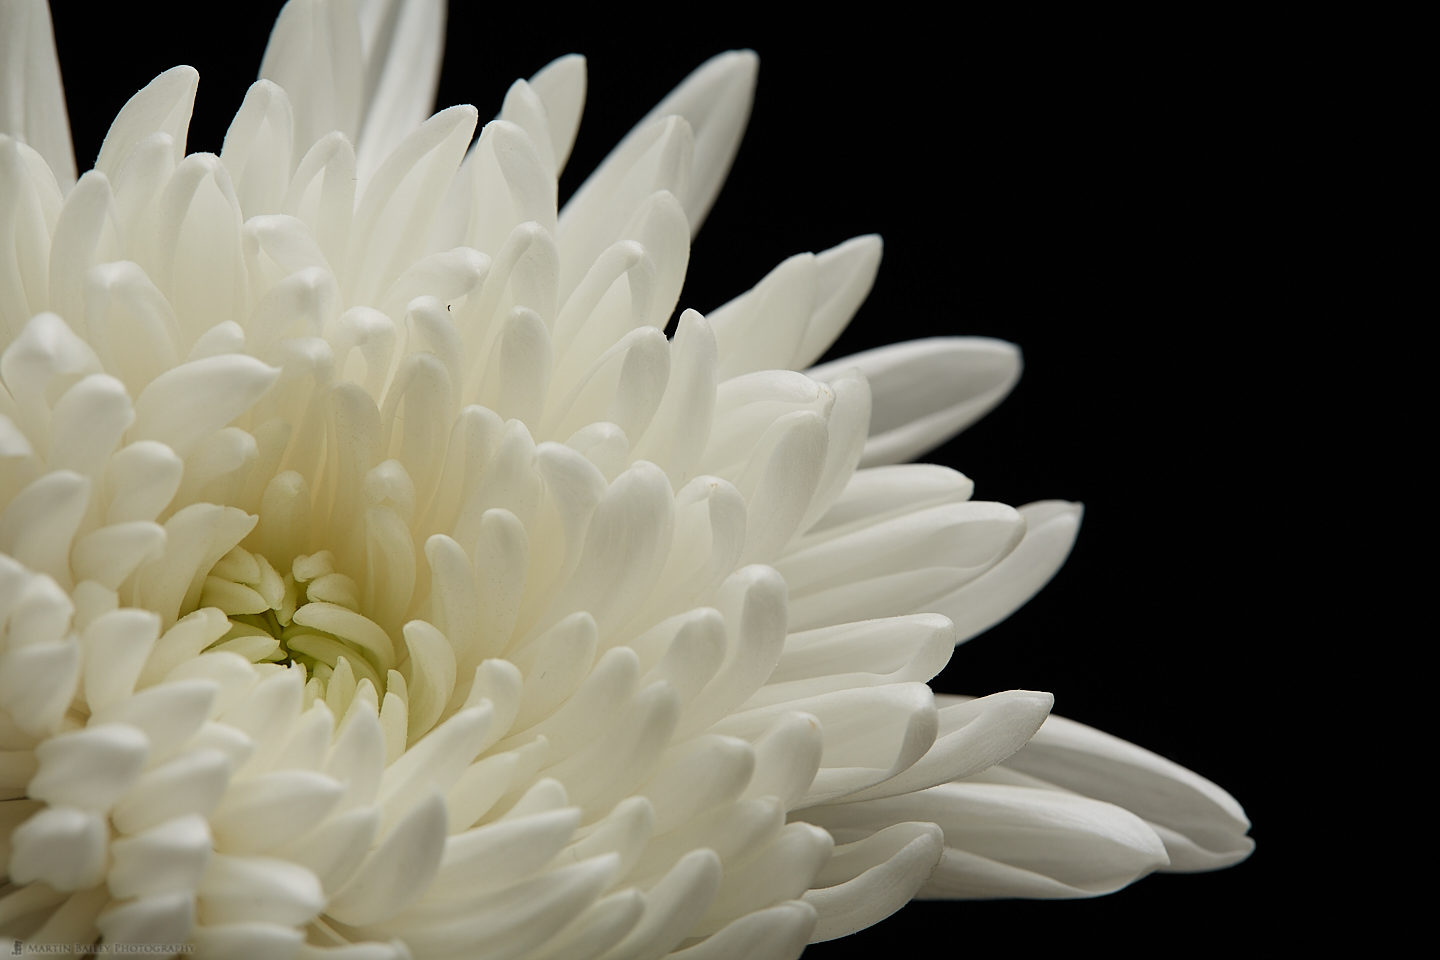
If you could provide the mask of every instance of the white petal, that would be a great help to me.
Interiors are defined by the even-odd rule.
[[[866,788],[896,775],[918,761],[934,743],[938,729],[938,720],[929,688],[917,682],[840,690],[736,713],[716,724],[715,731],[738,737],[753,737],[787,712],[798,711],[814,715],[820,722],[824,746],[820,767],[804,803],[822,803]]]
[[[63,190],[75,182],[76,168],[60,72],[47,2],[40,0],[17,0],[0,5],[0,83],[6,94],[0,97],[0,133],[10,134],[39,152],[54,172]]]
[[[445,898],[468,898],[489,893],[527,879],[542,867],[569,842],[580,820],[580,810],[573,806],[524,817],[504,820],[448,837],[436,881],[435,895]]]
[[[149,744],[143,733],[134,727],[119,723],[96,725],[52,737],[38,745],[35,750],[38,768],[27,789],[28,796],[53,805],[105,812],[138,777],[147,759]]]
[[[440,0],[411,0],[385,3],[374,33],[362,32],[365,54],[365,97],[357,154],[361,177],[365,179],[406,135],[430,114],[435,98],[444,43],[446,4]]]
[[[303,932],[287,925],[257,922],[207,923],[198,929],[192,939],[197,954],[222,960],[249,960],[256,957],[278,960],[291,960],[298,955],[304,939]]]
[[[679,732],[682,736],[696,733],[725,716],[763,684],[773,670],[784,644],[787,612],[785,582],[772,568],[750,565],[732,574],[718,592],[716,606],[724,617],[728,637],[726,658],[714,677],[686,708]]]
[[[1050,717],[1027,746],[1006,762],[1006,766],[1067,790],[1124,807],[1149,822],[1163,838],[1171,861],[1168,869],[1183,872],[1223,868],[1242,861],[1255,845],[1245,834],[1250,824],[1238,802],[1217,785],[1158,755],[1087,726],[1059,717]]]
[[[292,156],[293,116],[289,100],[282,88],[267,80],[259,80],[250,87],[226,134],[220,157],[230,174],[241,208],[247,217],[280,212],[289,187],[293,165]]]
[[[925,882],[940,859],[944,846],[944,833],[933,823],[907,822],[888,827],[865,839],[837,847],[829,861],[816,878],[817,888],[806,893],[802,900],[816,909],[819,919],[810,941],[819,942],[834,939],[868,927],[889,916],[910,900]]]
[[[488,736],[494,707],[482,704],[456,713],[411,746],[402,757],[389,765],[381,779],[380,804],[383,808],[382,833],[386,833],[414,808],[425,803],[432,792],[445,793],[492,738]]]
[[[997,503],[963,502],[902,515],[801,550],[776,564],[791,586],[791,629],[808,629],[848,621],[900,615],[934,608],[934,602],[987,570],[1007,554],[1023,537],[1024,520],[1013,508]]]
[[[43,160],[33,149],[0,133],[0,285],[0,310],[4,310],[2,331],[7,339],[14,336],[26,319],[50,305],[46,303],[50,236],[63,202],[53,176]]]
[[[127,834],[136,834],[171,819],[193,814],[207,816],[223,796],[229,780],[232,764],[230,757],[216,750],[204,749],[189,752],[146,772],[111,812],[112,819],[117,829]]]
[[[31,569],[49,575],[67,587],[71,581],[68,559],[73,539],[82,521],[89,502],[92,486],[88,479],[69,470],[59,470],[40,477],[15,496],[0,514],[0,549]]]
[[[722,871],[720,858],[710,849],[693,849],[678,860],[670,871],[646,892],[645,911],[639,922],[623,940],[602,956],[602,960],[653,960],[664,955],[684,938],[711,903],[720,885]]]
[[[113,902],[97,917],[97,925],[104,940],[110,943],[140,944],[145,943],[184,943],[193,931],[195,923],[195,901],[191,891],[180,891],[124,901]]]
[[[325,906],[323,892],[316,878],[309,870],[283,859],[239,856],[215,853],[209,860],[197,892],[201,912],[207,923],[264,922],[288,925],[303,925],[314,919]]]
[[[708,441],[717,381],[717,350],[713,333],[705,320],[693,311],[687,311],[681,316],[671,347],[670,373],[657,411],[645,433],[635,444],[635,457],[650,460],[665,470],[676,488],[689,476],[691,468]]]
[[[242,780],[232,785],[210,819],[217,844],[230,853],[283,855],[291,843],[320,822],[334,807],[344,792],[342,785],[328,777],[308,770],[282,770]]]
[[[934,744],[919,761],[895,777],[847,798],[853,800],[880,798],[918,791],[950,780],[971,776],[1004,760],[1023,747],[1045,719],[1053,701],[1051,694],[1028,691],[1009,691],[980,699],[957,702],[954,697],[936,698],[939,709],[939,730]]]
[[[694,146],[692,130],[682,117],[668,115],[636,129],[584,183],[559,214],[558,239],[561,255],[560,293],[563,300],[570,298],[601,253],[626,236],[624,230],[644,204],[657,194],[670,194],[677,202],[677,215],[686,222],[683,200],[692,166]]]
[[[486,124],[451,190],[464,190],[468,195],[453,213],[465,244],[484,251],[497,252],[519,224],[533,223],[553,234],[556,228],[556,181],[546,174],[546,165],[536,145],[525,129],[504,119]]]
[[[678,720],[679,704],[674,692],[664,682],[652,684],[641,690],[614,724],[591,748],[576,753],[546,770],[546,774],[565,784],[573,802],[581,807],[587,823],[603,815],[652,775],[660,761],[662,748],[669,740]]]
[[[683,196],[686,214],[694,233],[710,209],[729,170],[748,121],[759,61],[752,51],[731,51],[712,58],[692,73],[635,126],[577,192],[566,210],[583,205],[586,196],[609,192],[622,169],[630,167],[645,148],[645,132],[652,123],[671,116],[682,117],[693,132],[694,153],[687,176],[688,186]]]
[[[417,925],[403,929],[406,943],[421,954],[481,960],[506,960],[526,956],[530,950],[547,940],[560,926],[593,903],[614,875],[618,856],[611,854],[557,869],[483,899],[464,911],[447,911],[448,916],[411,920]]]
[[[176,366],[182,358],[180,328],[172,306],[146,273],[137,264],[123,261],[95,266],[85,274],[84,300],[90,341],[110,371],[124,383],[131,394],[137,396],[157,377]]]
[[[295,142],[302,150],[333,129],[337,130],[353,140],[360,131],[365,90],[360,30],[352,5],[323,3],[316,0],[298,0],[283,7],[270,36],[259,72],[261,78],[271,80],[286,90],[294,108]]]
[[[378,812],[374,808],[351,809],[329,819],[288,848],[285,856],[314,873],[327,893],[332,894],[344,886],[368,853],[377,834],[379,819]]]
[[[654,805],[656,833],[662,833],[679,828],[696,816],[737,797],[749,782],[755,767],[755,752],[746,741],[728,737],[706,735],[673,747],[663,755],[658,773],[643,789],[643,794]]]
[[[814,715],[797,711],[790,711],[780,715],[769,728],[754,741],[755,772],[744,794],[745,799],[775,798],[787,809],[797,807],[810,790],[822,762],[824,740],[820,722]]]
[[[47,459],[51,469],[69,469],[86,476],[97,477],[135,417],[125,387],[118,379],[99,373],[82,379],[60,397],[52,410],[50,454]]]
[[[928,820],[939,824],[945,833],[946,852],[920,896],[952,898],[1034,897],[1063,898],[1094,896],[1111,892],[1168,863],[1160,838],[1138,817],[1116,806],[1054,790],[979,783],[948,783],[915,794],[814,809],[806,816],[843,836],[905,820]]]
[[[393,917],[425,892],[433,881],[439,866],[445,843],[447,823],[444,801],[438,794],[431,793],[405,816],[384,841],[372,851],[347,885],[330,902],[326,909],[327,915],[349,924],[381,923]]]
[[[477,121],[476,110],[469,106],[458,106],[439,112],[410,134],[381,165],[366,188],[355,215],[349,246],[349,281],[352,301],[366,302],[374,299],[417,258],[416,252],[433,252],[421,246],[463,156]]]
[[[529,83],[544,105],[549,127],[549,135],[556,174],[563,170],[577,133],[586,92],[586,63],[583,56],[572,54],[557,59],[543,68],[530,79]]]
[[[799,896],[812,886],[817,873],[830,857],[833,847],[833,840],[826,831],[809,823],[794,822],[787,825],[776,840],[757,855],[727,870],[714,901],[705,915],[692,933],[709,933],[721,928],[735,918]]]
[[[198,886],[211,853],[212,837],[204,816],[193,814],[165,822],[135,835],[118,838],[111,843],[113,862],[107,877],[107,884],[114,897],[127,898],[176,892],[189,893]]]
[[[237,354],[193,361],[166,371],[145,388],[136,403],[135,436],[165,443],[183,457],[208,435],[226,425],[251,406],[276,381],[279,371],[249,357]]]
[[[608,950],[637,925],[643,912],[645,900],[642,894],[634,888],[627,888],[599,900],[564,927],[532,955],[532,960],[594,960]]]
[[[862,371],[870,383],[874,402],[870,439],[862,462],[866,467],[909,460],[933,448],[960,431],[1000,402],[1010,392],[1020,375],[1020,356],[1016,347],[998,340],[971,337],[924,339],[878,348],[812,368],[808,374],[826,381],[853,367]]]
[[[695,946],[669,954],[672,960],[723,960],[742,956],[748,960],[796,960],[809,942],[815,942],[812,932],[816,931],[816,909],[806,901],[788,901],[778,905],[743,915]]]
[[[55,643],[34,643],[24,647],[13,647],[0,654],[0,707],[9,712],[17,727],[34,736],[45,736],[55,732],[65,714],[79,680],[80,666],[80,644],[68,641]],[[12,617],[11,624],[12,635],[23,635],[16,621],[20,618]]]
[[[81,639],[85,648],[84,684],[85,698],[92,710],[100,710],[131,695],[158,636],[160,624],[159,618],[148,611],[123,608],[102,615],[86,626]]]
[[[95,712],[90,720],[92,724],[113,723],[128,724],[143,732],[149,742],[149,758],[152,763],[162,762],[172,756],[209,716],[218,689],[213,682],[201,678],[170,683],[150,688]]]
[[[706,315],[716,329],[724,362],[722,378],[762,369],[801,369],[813,363],[831,344],[849,322],[870,290],[879,267],[882,245],[879,236],[869,235],[852,239],[821,254],[801,254],[784,261],[749,291]]]
[[[932,608],[950,617],[956,627],[956,642],[961,643],[999,623],[1022,606],[1049,582],[1066,560],[1077,536],[1083,509],[1081,505],[1062,501],[1042,501],[1019,507],[1019,513],[1026,519],[1025,534],[1019,544],[993,567],[951,594],[934,602]]]
[[[10,880],[19,884],[42,882],[58,890],[72,891],[93,886],[104,878],[107,856],[108,829],[102,814],[61,806],[51,806],[41,811],[18,827],[11,839],[13,850],[9,866]]]
[[[60,315],[78,320],[85,317],[85,275],[96,263],[119,259],[121,255],[115,204],[109,181],[104,174],[93,170],[84,174],[74,188],[68,191],[51,239],[49,269],[51,307]]]
[[[172,139],[171,155],[177,165],[185,155],[186,136],[199,80],[198,72],[190,66],[177,66],[161,74],[129,99],[110,126],[95,163],[95,168],[114,180],[131,153],[141,141],[155,133],[164,133]]]

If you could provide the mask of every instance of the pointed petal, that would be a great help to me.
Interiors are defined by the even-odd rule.
[[[43,0],[15,0],[0,5],[0,133],[11,135],[34,149],[43,157],[54,173],[62,191],[67,191],[76,180],[76,165],[48,4]]]
[[[110,126],[95,162],[95,168],[118,184],[117,176],[136,147],[153,134],[159,133],[170,137],[170,154],[176,165],[184,158],[187,133],[199,80],[198,72],[191,66],[177,66],[161,74],[138,92],[126,103]]]
[[[965,428],[1001,401],[1017,382],[1020,372],[1020,351],[1003,341],[975,337],[922,339],[874,349],[812,368],[807,374],[826,381],[853,367],[860,369],[870,382],[873,398],[871,433],[862,464],[868,466],[901,462],[919,456]]]
[[[980,899],[1002,897],[1071,898],[1095,896],[1113,892],[1167,863],[1164,846],[1153,830],[1133,814],[1114,805],[1051,789],[983,783],[947,783],[918,793],[812,809],[806,816],[843,840],[897,822],[926,820],[937,823],[945,833],[945,852],[920,896],[956,899]]]
[[[1245,834],[1250,825],[1240,804],[1216,784],[1154,753],[1090,727],[1061,717],[1050,717],[1027,746],[1005,762],[1005,766],[1072,792],[1119,805],[1143,818],[1160,834],[1170,855],[1171,871],[1190,872],[1223,868],[1245,860],[1255,845]]]
[[[669,116],[683,117],[694,134],[694,154],[688,179],[689,186],[682,198],[693,235],[713,204],[733,160],[748,121],[758,69],[758,58],[753,51],[741,50],[720,54],[700,66],[636,125],[577,192],[577,201],[585,192],[600,190],[607,170],[613,166],[626,166],[643,130],[651,123]]]
[[[978,699],[958,702],[954,697],[937,698],[939,732],[933,745],[919,761],[897,776],[848,798],[852,800],[873,799],[918,791],[955,779],[971,776],[1005,760],[1024,746],[1045,719],[1053,701],[1051,694],[1029,691],[1009,691]]]
[[[361,31],[365,52],[365,96],[356,153],[360,177],[364,179],[432,110],[439,78],[446,14],[446,0],[391,0],[382,6],[374,35]]]
[[[879,267],[883,243],[877,235],[857,237],[820,254],[801,254],[784,261],[749,291],[706,315],[714,327],[724,362],[721,379],[761,369],[802,369],[813,363],[838,337],[870,291]]]
[[[361,34],[352,4],[321,3],[317,0],[294,0],[283,7],[273,27],[259,71],[260,78],[274,81],[286,91],[294,111],[294,144],[300,153],[330,131],[339,131],[353,142],[359,133],[363,114],[364,62],[361,52]]]
[[[530,79],[530,85],[543,104],[549,128],[549,136],[556,175],[564,169],[577,133],[586,93],[586,62],[583,56],[572,54],[560,58],[547,65]]]
[[[1001,622],[1026,603],[1050,581],[1066,560],[1077,536],[1083,509],[1082,505],[1060,501],[1042,501],[1020,507],[1019,512],[1026,522],[1025,533],[1019,544],[992,568],[932,605],[933,609],[950,617],[956,628],[956,643],[962,643]]]
[[[432,793],[412,808],[389,835],[373,850],[356,872],[351,881],[326,907],[327,914],[349,924],[380,923],[393,917],[425,892],[433,881],[439,867],[445,844],[447,824],[445,805],[439,794]]]

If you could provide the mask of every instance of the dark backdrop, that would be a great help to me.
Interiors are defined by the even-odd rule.
[[[930,457],[973,476],[979,497],[1017,503],[1053,497],[1084,501],[1087,518],[1070,562],[1039,598],[1007,622],[958,649],[936,689],[981,694],[1020,686],[1054,691],[1056,711],[1148,746],[1229,788],[1252,814],[1259,850],[1246,865],[1214,875],[1156,877],[1096,902],[917,904],[863,935],[807,951],[806,957],[880,956],[931,940],[963,948],[1097,949],[1129,953],[1250,943],[1275,925],[1268,895],[1293,846],[1271,778],[1291,733],[1292,699],[1272,668],[1298,654],[1290,573],[1297,560],[1279,528],[1291,507],[1271,470],[1278,456],[1303,456],[1287,438],[1294,413],[1281,337],[1295,326],[1295,224],[1306,79],[1282,24],[1181,18],[1109,20],[1087,15],[962,13],[950,24],[895,15],[783,28],[761,20],[610,20],[455,3],[439,100],[497,112],[507,83],[570,51],[590,57],[588,109],[562,189],[562,200],[635,120],[707,55],[736,46],[755,47],[763,60],[753,120],[732,175],[695,244],[683,305],[707,311],[746,289],[784,257],[874,231],[885,236],[886,257],[874,293],[832,355],[926,334],[980,334],[1018,342],[1027,357],[1023,381],[1001,408]],[[202,78],[189,149],[215,150],[258,65],[270,22],[265,3],[247,21],[221,22],[187,7],[60,3],[57,32],[81,169],[90,166],[110,118],[137,87],[176,62],[196,65]]]

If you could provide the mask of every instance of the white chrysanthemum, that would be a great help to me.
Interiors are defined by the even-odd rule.
[[[1015,349],[992,340],[948,339],[901,345],[810,370],[868,292],[881,252],[873,236],[784,262],[753,290],[706,317],[684,312],[672,341],[662,332],[679,299],[692,234],[716,196],[749,114],[756,58],[727,53],[702,66],[626,138],[558,216],[555,181],[576,133],[585,87],[583,60],[568,56],[514,87],[472,147],[476,110],[457,106],[426,119],[441,42],[442,3],[290,3],[219,156],[184,153],[197,75],[184,66],[161,75],[121,110],[91,171],[76,180],[47,11],[39,0],[13,0],[0,14],[0,760],[0,930],[33,942],[189,944],[199,955],[244,957],[779,958],[879,921],[912,897],[1085,896],[1110,891],[1151,870],[1222,867],[1248,853],[1243,812],[1213,784],[1123,742],[1047,715],[1049,695],[1014,691],[976,700],[933,696],[926,685],[958,642],[1007,616],[1059,568],[1078,528],[1079,508],[1055,501],[1021,508],[969,501],[970,481],[943,467],[897,466],[982,415],[1019,375]]]

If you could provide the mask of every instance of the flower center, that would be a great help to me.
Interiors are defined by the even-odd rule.
[[[228,616],[232,628],[211,649],[230,650],[253,662],[295,663],[304,667],[308,677],[318,682],[321,695],[336,677],[350,687],[368,678],[379,696],[385,693],[387,673],[396,665],[395,647],[384,629],[360,612],[359,591],[353,578],[336,571],[329,550],[295,557],[283,575],[265,556],[236,547],[220,559],[205,579],[199,605],[217,607]]]

